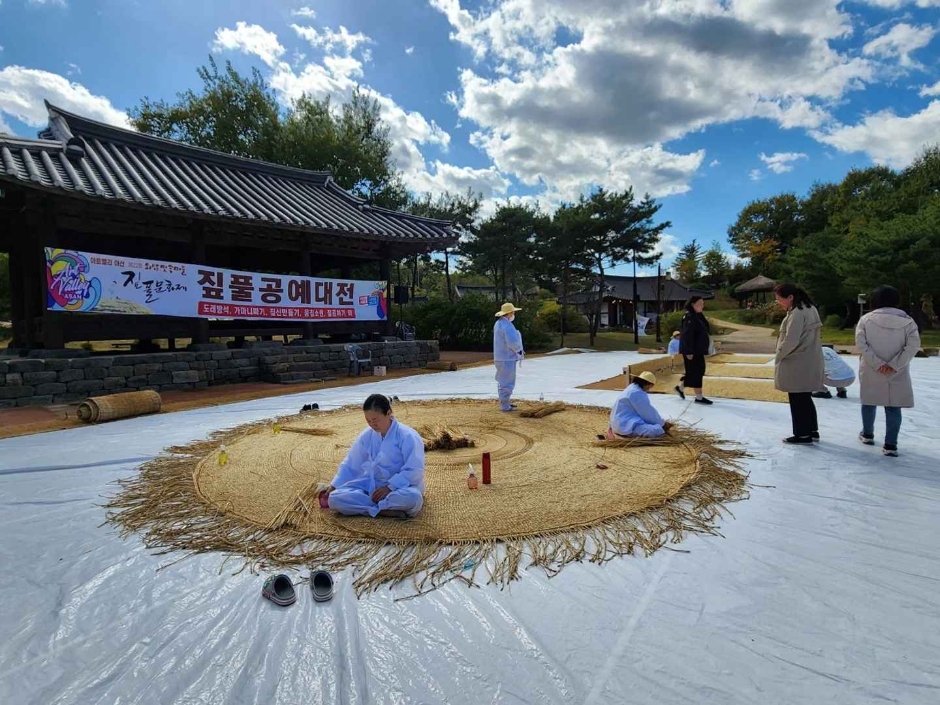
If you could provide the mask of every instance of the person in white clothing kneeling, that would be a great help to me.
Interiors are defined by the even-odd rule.
[[[330,509],[345,515],[383,516],[401,518],[414,517],[423,506],[425,460],[424,441],[415,430],[399,422],[394,418],[389,400],[384,395],[374,394],[366,398],[363,409],[368,427],[357,437],[330,484],[325,490]]]
[[[649,398],[649,391],[656,383],[656,376],[647,370],[632,378],[632,379],[615,403],[610,414],[610,424],[605,438],[612,440],[617,437],[641,437],[654,438],[663,436],[674,424],[664,420],[653,406]]]
[[[847,398],[847,388],[855,382],[856,374],[834,349],[823,346],[822,350],[824,359],[824,379],[822,388],[811,395],[815,398],[831,399],[832,395],[827,387],[836,387],[838,398]]]

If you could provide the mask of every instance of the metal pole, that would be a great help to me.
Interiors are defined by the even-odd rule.
[[[637,326],[638,312],[637,314],[638,304],[638,297],[636,265],[636,249],[634,249],[633,266],[633,318],[634,340],[635,344],[639,344],[639,332]]]
[[[661,267],[661,263],[658,264],[657,281],[657,309],[656,332],[656,340],[658,344],[662,342],[661,322],[662,310],[662,289],[661,278],[662,274]]]

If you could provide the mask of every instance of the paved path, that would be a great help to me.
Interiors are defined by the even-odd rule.
[[[725,328],[733,329],[733,332],[723,336],[716,336],[715,340],[722,343],[722,352],[741,353],[754,353],[773,354],[775,350],[776,340],[771,329],[767,328],[734,323],[710,317],[711,321]]]

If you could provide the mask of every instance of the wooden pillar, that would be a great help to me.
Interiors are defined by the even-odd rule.
[[[387,250],[382,252],[382,256],[380,263],[379,279],[386,281],[386,306],[387,314],[383,334],[387,336],[394,336],[394,328],[392,320],[392,304],[393,298],[391,292],[391,261]]]
[[[203,224],[199,221],[195,221],[190,225],[191,235],[191,260],[193,264],[208,264],[205,241],[205,232]],[[204,344],[209,342],[209,320],[206,318],[198,318],[194,320],[192,328],[192,343]]]
[[[27,337],[30,347],[43,347],[47,349],[64,349],[65,337],[61,317],[53,317],[47,309],[46,273],[47,269],[44,247],[56,247],[60,246],[56,225],[56,212],[54,202],[50,199],[44,199],[38,204],[39,210],[33,235],[26,241],[24,274],[27,280],[24,287],[28,328]]]
[[[22,239],[26,235],[22,217],[18,214],[10,214],[7,224],[11,236],[8,253],[9,257],[9,275],[11,296],[12,340],[10,344],[11,348],[27,347],[26,332],[28,324],[26,314],[26,285],[24,277],[25,263]]]
[[[312,254],[309,241],[305,239],[302,245],[300,255],[300,275],[307,277],[312,276]],[[311,340],[317,337],[316,329],[315,328],[316,324],[312,322],[304,322],[302,325],[303,334],[303,339],[307,340]]]

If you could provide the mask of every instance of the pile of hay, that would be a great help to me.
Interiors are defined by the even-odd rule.
[[[361,411],[354,407],[281,421],[295,428],[329,429],[333,436],[273,432],[269,421],[215,433],[211,438],[174,448],[140,468],[108,503],[108,520],[126,535],[139,532],[150,549],[191,553],[222,552],[241,559],[252,569],[315,566],[331,570],[354,569],[357,594],[411,578],[420,593],[456,578],[471,584],[481,579],[502,586],[520,577],[526,567],[539,566],[552,576],[571,562],[601,562],[639,550],[647,555],[691,532],[715,534],[724,504],[747,497],[747,479],[740,466],[747,453],[699,430],[685,429],[655,443],[633,443],[622,447],[598,445],[594,437],[608,426],[608,408],[568,406],[565,412],[534,419],[500,413],[492,402],[472,400],[397,403],[396,418],[416,429],[442,422],[473,440],[476,446],[426,453],[426,498],[422,513],[410,520],[340,516],[318,507],[318,484],[328,483],[363,425]],[[482,451],[491,453],[493,483],[471,492],[466,485],[466,464],[478,465]],[[228,463],[219,465],[219,447],[226,445]]]
[[[542,418],[563,411],[568,407],[562,402],[552,402],[550,403],[540,402],[527,404],[520,408],[519,415],[524,418]]]
[[[475,442],[463,432],[446,426],[436,425],[428,425],[417,430],[424,441],[425,452],[440,450],[455,450],[461,448],[475,448]]]

